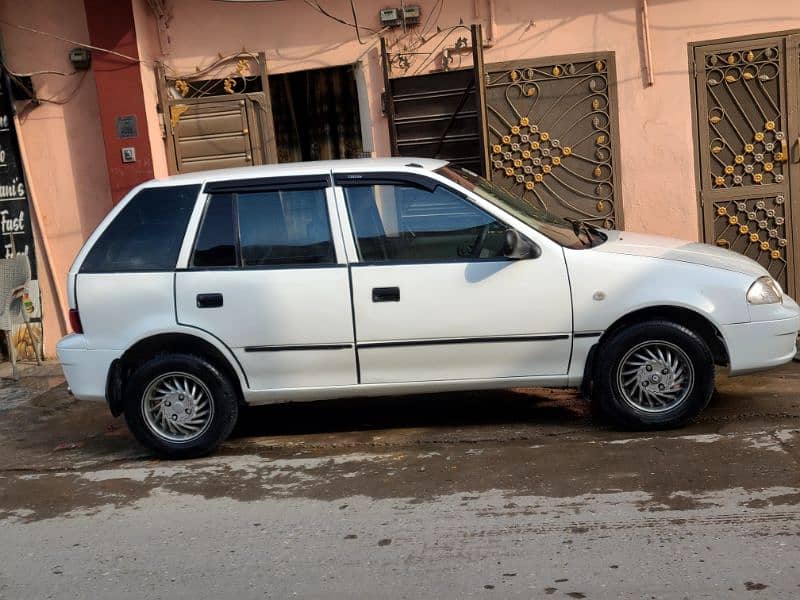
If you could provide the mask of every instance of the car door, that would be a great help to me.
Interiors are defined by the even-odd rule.
[[[184,268],[176,274],[175,290],[178,323],[206,330],[230,348],[242,366],[252,391],[356,384],[357,380],[352,314],[348,270],[338,226],[328,175],[308,177],[216,182],[205,184],[205,208],[191,253]]]
[[[418,381],[532,378],[567,374],[571,345],[571,302],[563,250],[553,243],[543,245],[541,257],[529,260],[509,260],[503,254],[506,224],[470,200],[467,193],[420,174],[386,173],[341,173],[335,176],[339,206],[349,250],[354,256],[351,267],[357,345],[362,383],[393,383]]]

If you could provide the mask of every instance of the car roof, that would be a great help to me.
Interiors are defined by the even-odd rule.
[[[432,171],[447,165],[447,161],[438,159],[403,157],[348,159],[274,164],[203,171],[177,175],[152,180],[146,184],[155,186],[199,184],[206,182],[244,179],[321,174],[333,172],[372,172],[402,170],[409,168]]]

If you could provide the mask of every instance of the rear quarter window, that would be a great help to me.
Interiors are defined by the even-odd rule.
[[[90,250],[80,269],[84,273],[97,273],[151,271],[169,271],[174,269],[185,233],[200,187],[199,185],[149,188],[142,189],[122,210],[108,226]]]

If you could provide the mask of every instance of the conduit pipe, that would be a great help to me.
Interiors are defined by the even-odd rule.
[[[654,77],[652,57],[652,50],[650,34],[648,4],[647,0],[642,0],[641,3],[642,28],[643,44],[645,55],[645,70],[647,85],[648,87],[654,85]]]

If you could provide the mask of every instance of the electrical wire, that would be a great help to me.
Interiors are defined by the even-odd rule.
[[[180,74],[173,68],[163,63],[164,67],[173,73],[175,79],[195,79],[211,72],[212,72],[223,64],[237,58],[246,57],[256,61],[259,59],[258,54],[254,52],[244,51],[218,58],[215,62],[208,66],[189,74]]]
[[[60,71],[50,70],[42,70],[23,73],[16,72],[9,67],[5,62],[0,61],[0,63],[5,71],[18,77],[28,77],[40,75],[48,75],[71,76],[78,74],[78,71],[74,71],[66,73]]]
[[[334,15],[329,12],[321,6],[318,0],[303,0],[305,4],[306,4],[318,12],[331,19],[341,24],[348,26],[352,28],[356,28],[356,25]],[[375,30],[371,28],[363,26],[359,26],[363,29],[368,31],[372,34],[375,35],[379,34],[387,29]]]
[[[460,24],[443,31],[448,31],[445,35],[439,42],[430,52],[428,58],[423,61],[419,68],[417,68],[413,75],[419,74],[433,59],[433,55],[447,40],[450,35],[457,29],[462,28],[466,30],[470,30],[468,26]]]
[[[354,0],[350,0],[350,5],[354,22],[354,26],[357,38],[359,44],[363,45],[364,43],[361,38],[359,29]]]
[[[424,38],[428,31],[437,24],[443,10],[444,0],[438,0],[429,13],[427,18],[421,27],[421,31],[420,35]],[[437,12],[436,17],[432,19],[434,12]]]
[[[30,88],[17,76],[8,71],[8,74],[11,79],[30,96],[30,103],[46,103],[58,105],[65,105],[73,99],[78,92],[86,77],[89,71],[86,70],[81,72],[81,75],[78,81],[71,91],[65,96],[61,98],[57,98],[53,97],[47,98],[38,97],[31,88]]]
[[[0,19],[0,23],[12,27],[61,40],[74,45],[113,55],[135,63],[140,63],[145,62],[137,58],[112,50],[80,42],[52,33],[44,31],[27,26],[10,22]]]

